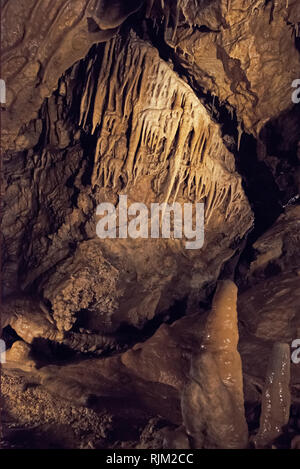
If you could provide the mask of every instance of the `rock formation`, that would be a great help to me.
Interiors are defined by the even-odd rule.
[[[8,362],[1,367],[1,399],[4,432],[0,442],[3,447],[141,448],[183,447],[247,447],[247,422],[251,442],[256,434],[261,439],[273,417],[267,416],[264,384],[272,348],[276,342],[290,345],[300,337],[299,254],[300,120],[297,83],[300,78],[299,35],[300,13],[299,0],[1,0],[1,233],[1,305],[0,328]],[[173,224],[168,237],[124,237],[102,239],[97,236],[98,206],[103,203],[120,210],[120,195],[127,196],[128,204],[176,204],[180,207],[204,204],[204,243],[201,249],[186,249],[186,238],[177,237]],[[291,417],[279,438],[268,429],[268,438],[256,446],[297,447],[300,428],[300,366],[291,362]],[[181,393],[185,396],[184,420],[181,414]],[[191,214],[189,226],[195,228],[195,215]],[[258,426],[262,399],[263,407],[260,432]],[[191,399],[198,410],[192,413]],[[124,226],[117,220],[116,231]],[[277,369],[283,364],[277,356]]]
[[[263,390],[261,414],[259,431],[254,441],[257,447],[263,447],[271,444],[283,431],[283,427],[287,425],[289,420],[291,399],[290,394],[290,347],[286,344],[275,343],[273,348],[268,367],[265,385]]]
[[[248,430],[245,417],[244,404],[242,365],[240,356],[237,350],[238,340],[237,315],[237,289],[234,283],[230,281],[221,281],[218,285],[213,301],[212,310],[209,314],[204,334],[202,346],[203,351],[192,358],[190,378],[183,392],[182,403],[183,420],[186,430],[192,441],[194,448],[221,448],[232,449],[245,448],[248,441]]]

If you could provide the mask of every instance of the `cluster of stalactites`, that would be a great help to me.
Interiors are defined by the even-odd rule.
[[[126,47],[120,48],[120,38],[113,39],[105,45],[99,76],[95,76],[95,59],[91,59],[87,67],[87,77],[81,102],[80,125],[97,136],[92,185],[117,188],[120,181],[124,184],[134,184],[141,176],[152,175],[156,192],[167,202],[174,201],[180,192],[189,199],[206,202],[206,220],[210,218],[214,210],[226,202],[226,217],[234,214],[235,208],[240,209],[238,202],[243,195],[240,177],[234,171],[233,158],[223,144],[219,128],[210,118],[205,109],[188,85],[176,75],[166,63],[159,58],[155,50],[132,35]]]

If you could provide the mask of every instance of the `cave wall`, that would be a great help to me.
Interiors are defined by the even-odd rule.
[[[300,130],[299,105],[292,102],[292,82],[300,76],[299,44],[300,9],[298,0],[111,0],[38,0],[2,0],[2,61],[1,78],[5,79],[7,100],[1,107],[2,290],[1,325],[10,346],[8,367],[4,374],[5,411],[23,425],[38,421],[47,426],[48,411],[65,439],[64,446],[97,444],[107,447],[111,430],[123,426],[124,422],[111,423],[117,415],[134,426],[144,425],[144,433],[131,436],[143,447],[165,444],[153,416],[163,416],[172,430],[181,425],[180,401],[183,388],[193,378],[193,389],[199,394],[198,378],[189,374],[190,357],[198,354],[216,283],[221,279],[234,280],[239,287],[237,306],[247,425],[255,425],[268,363],[274,342],[290,343],[299,333],[299,192]],[[118,207],[119,195],[128,195],[128,203],[205,203],[205,243],[200,250],[186,250],[185,239],[98,239],[96,207],[105,201]],[[299,404],[299,365],[291,365],[292,404]],[[110,402],[92,412],[90,401],[128,401],[128,412]],[[200,360],[201,377],[216,385],[213,374],[209,375],[207,363]],[[70,440],[64,426],[70,412],[76,415]],[[56,364],[61,356],[76,359],[76,363]],[[89,437],[77,428],[95,429],[93,437]],[[32,387],[23,393],[23,378]],[[53,395],[58,399],[61,416],[55,408]]]

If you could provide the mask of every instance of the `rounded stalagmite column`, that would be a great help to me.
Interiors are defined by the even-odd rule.
[[[288,423],[289,419],[291,402],[290,385],[290,366],[291,354],[289,345],[282,343],[275,343],[273,347],[268,366],[265,384],[262,395],[262,403],[259,432],[254,439],[254,443],[257,448],[263,448],[271,445],[272,443],[282,432],[283,427]]]
[[[213,301],[212,309],[207,320],[202,346],[202,351],[192,357],[190,376],[190,380],[185,387],[182,398],[182,408],[184,424],[192,442],[194,448],[220,448],[229,449],[246,448],[248,440],[248,431],[244,409],[243,381],[241,360],[237,347],[238,343],[237,306],[237,287],[231,280],[219,281]]]
[[[217,364],[221,379],[228,389],[235,397],[235,402],[241,409],[244,417],[244,404],[243,381],[241,357],[237,349],[239,337],[237,315],[237,287],[233,281],[229,280],[219,281],[213,300],[212,309],[207,321],[204,337],[202,345],[204,351],[212,353]]]

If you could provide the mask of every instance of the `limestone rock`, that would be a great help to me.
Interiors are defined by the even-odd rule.
[[[254,243],[253,247],[256,253],[256,258],[251,264],[249,276],[260,276],[266,271],[274,272],[285,271],[299,268],[300,264],[299,249],[298,250],[300,239],[299,231],[300,221],[300,206],[289,206],[286,210],[278,219],[274,225]]]
[[[29,345],[24,342],[20,341],[16,341],[12,346],[6,353],[6,360],[10,365],[26,371],[36,368],[36,362],[32,359],[31,354],[31,349]]]
[[[300,93],[291,85],[300,79],[299,0],[72,0],[2,0],[1,5],[2,27],[1,50],[1,258],[3,299],[0,322],[4,340],[9,341],[8,362],[1,367],[5,427],[10,430],[18,422],[20,430],[6,433],[4,445],[44,446],[88,448],[189,447],[245,447],[247,443],[244,404],[251,437],[258,430],[259,408],[273,342],[291,343],[299,337],[299,267],[300,107],[291,99]],[[104,202],[119,208],[119,195],[127,195],[128,204],[139,202],[149,208],[152,203],[205,204],[204,244],[201,249],[186,250],[186,239],[177,239],[172,229],[169,238],[149,239],[138,238],[100,239],[97,235],[97,207]],[[291,396],[293,417],[281,437],[286,447],[299,427],[300,367],[291,363]],[[235,302],[236,291],[229,277],[239,285],[239,345]],[[219,280],[228,279],[216,293],[210,315],[212,295]],[[185,425],[189,435],[184,431],[180,406],[182,392]],[[32,367],[31,355],[43,361]]]
[[[31,344],[37,338],[47,339],[58,342],[62,341],[63,336],[56,327],[52,317],[46,307],[36,300],[29,297],[21,297],[17,298],[8,298],[1,306],[3,317],[6,319],[3,325],[10,325],[23,340],[29,344]]]
[[[183,350],[178,346],[178,342],[172,335],[172,330],[165,325],[160,327],[156,334],[144,344],[137,344],[129,351],[122,355],[122,363],[128,368],[139,376],[149,381],[158,382],[170,385],[181,391],[186,380],[186,370],[188,366],[188,359],[183,354]]]
[[[118,28],[127,17],[141,6],[141,1],[131,2],[131,7],[125,7],[122,1],[114,2],[112,7],[107,6],[106,1],[86,0],[77,0],[70,5],[68,1],[54,1],[46,3],[37,3],[33,0],[20,0],[16,2],[11,0],[5,3],[2,13],[2,19],[4,27],[3,36],[2,68],[3,78],[6,82],[7,90],[7,110],[4,116],[4,126],[3,139],[7,148],[18,149],[30,148],[31,141],[21,135],[17,138],[19,131],[24,124],[28,124],[30,120],[36,118],[40,107],[44,99],[49,97],[56,88],[57,82],[62,74],[77,61],[86,55],[93,44],[108,40],[116,33]],[[24,112],[26,108],[26,122],[24,122]],[[99,27],[93,27],[99,23]]]
[[[50,303],[61,330],[70,330],[78,320],[85,328],[103,332],[112,332],[125,322],[140,328],[149,320],[186,296],[198,296],[202,288],[215,282],[225,261],[234,254],[233,242],[243,238],[252,225],[253,216],[242,186],[242,179],[235,169],[234,157],[223,144],[219,127],[210,117],[205,108],[189,86],[160,58],[155,48],[132,32],[126,40],[120,36],[95,50],[87,60],[75,65],[62,79],[57,92],[44,105],[41,112],[45,121],[47,140],[41,156],[31,149],[26,156],[17,153],[5,161],[5,215],[3,221],[3,233],[8,254],[4,261],[5,295],[13,292],[20,283],[24,291],[35,287]],[[203,249],[192,251],[185,249],[185,240],[163,239],[137,239],[99,240],[96,234],[96,206],[103,201],[118,204],[118,194],[128,193],[128,203],[141,202],[146,204],[176,200],[180,203],[206,202],[206,234]],[[83,139],[94,139],[88,157],[75,133],[81,129]],[[69,120],[69,112],[76,104],[78,92],[81,102],[77,123]],[[33,225],[32,236],[23,243],[25,227]],[[69,144],[65,150],[65,133],[61,138],[61,129],[68,131]],[[108,108],[98,114],[106,99],[110,100]],[[21,212],[20,219],[14,224],[15,212]],[[73,87],[74,80],[81,83],[75,93]],[[146,74],[141,66],[137,73],[136,62],[146,68]],[[106,276],[107,280],[99,287],[99,281]],[[79,80],[84,71],[85,80]],[[177,134],[180,141],[176,148]],[[9,185],[10,177],[15,182]]]
[[[183,422],[192,443],[192,447],[199,449],[203,448],[212,449],[231,449],[244,448],[247,443],[246,427],[244,422],[243,435],[237,429],[235,420],[236,416],[236,408],[231,396],[222,379],[220,372],[212,353],[204,353],[193,359],[191,371],[191,378],[184,389],[182,397],[182,404]]]
[[[283,341],[289,342],[296,338],[297,330],[300,326],[299,307],[299,290],[300,280],[298,275],[294,273],[288,274],[281,274],[262,281],[249,289],[240,295],[238,302],[240,314],[240,320],[243,325],[243,330],[247,329],[247,332],[262,340]]]
[[[291,84],[295,78],[300,67],[299,58],[294,43],[294,36],[299,19],[297,0],[282,0],[269,2],[248,0],[242,3],[238,0],[214,0],[203,4],[200,0],[180,2],[176,14],[171,0],[165,0],[163,11],[166,19],[163,24],[165,37],[182,67],[192,74],[200,88],[216,96],[223,102],[228,102],[235,109],[245,128],[258,135],[263,125],[272,116],[277,116],[282,111],[291,106]],[[152,18],[162,13],[158,6],[152,13]]]

